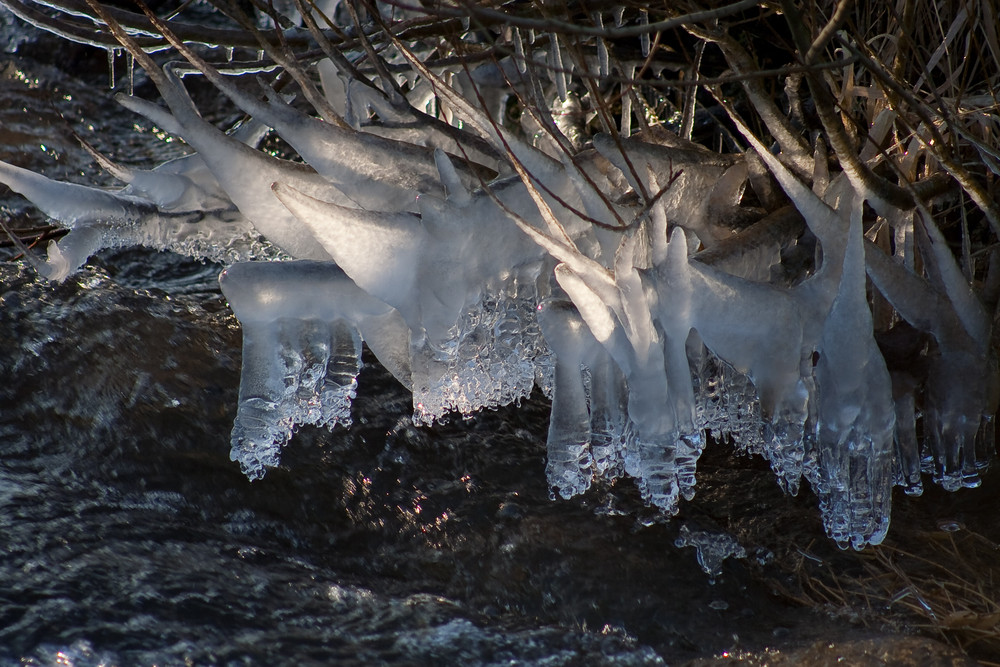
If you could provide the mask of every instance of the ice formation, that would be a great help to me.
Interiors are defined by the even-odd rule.
[[[397,311],[357,287],[335,263],[300,260],[288,262],[242,262],[225,269],[220,277],[220,285],[243,328],[243,358],[238,410],[232,436],[233,457],[251,478],[258,478],[279,461],[280,450],[299,425],[312,424],[329,427],[351,424],[350,404],[356,393],[356,379],[361,367],[362,339],[401,383],[409,385],[408,331]],[[330,298],[314,299],[318,291]]]
[[[116,192],[72,183],[63,183],[0,161],[0,182],[36,203],[43,212],[69,229],[70,233],[59,242],[50,242],[46,262],[35,261],[36,268],[50,280],[61,281],[81,266],[94,253],[101,248],[139,245],[178,251],[195,257],[227,262],[252,259],[268,253],[266,244],[259,239],[259,234],[228,197],[198,153],[174,160],[148,171],[123,167],[94,152],[95,159],[126,186]],[[258,128],[251,124],[233,136],[234,142],[244,138],[254,145],[262,138]]]
[[[685,524],[680,530],[680,534],[675,543],[677,547],[685,547],[690,546],[696,548],[696,558],[699,565],[707,575],[713,578],[721,574],[722,563],[728,558],[742,559],[747,557],[746,550],[735,538],[728,534],[699,530],[692,530]]]
[[[892,485],[919,494],[923,472],[947,489],[976,485],[992,454],[998,390],[989,318],[924,204],[905,207],[875,189],[863,169],[874,153],[835,153],[845,170],[831,174],[822,141],[811,159],[789,122],[747,82],[748,97],[780,145],[772,151],[720,100],[750,151],[719,154],[657,125],[632,134],[632,94],[622,86],[620,133],[606,117],[602,133],[583,135],[571,57],[556,34],[530,55],[527,32],[508,30],[515,55],[470,71],[459,64],[424,65],[428,52],[387,32],[383,46],[397,77],[381,62],[371,80],[356,69],[361,46],[349,56],[334,51],[310,28],[329,58],[313,58],[323,89],[319,92],[287,54],[271,55],[293,74],[314,113],[268,86],[256,89],[217,69],[154,16],[149,19],[188,62],[253,120],[231,135],[202,118],[173,63],[161,68],[113,18],[93,3],[92,9],[150,76],[167,106],[119,95],[120,103],[188,142],[194,154],[149,171],[127,170],[94,156],[127,186],[117,192],[57,182],[12,165],[0,164],[0,179],[72,231],[35,265],[49,279],[62,280],[101,247],[141,243],[224,262],[221,287],[244,329],[244,358],[231,454],[251,479],[265,475],[300,424],[349,427],[363,342],[413,395],[413,420],[421,424],[517,402],[539,387],[552,398],[546,469],[552,493],[569,499],[599,482],[633,477],[645,501],[669,515],[696,492],[698,458],[710,439],[768,459],[783,489],[796,494],[804,477],[817,494],[827,533],[841,545],[859,548],[882,541],[888,528]],[[877,340],[866,275],[903,321],[932,338],[926,379],[887,365]],[[304,162],[280,159],[255,148],[265,125],[286,141]],[[747,67],[738,45],[712,33],[736,72]],[[525,108],[518,126],[505,125],[501,114],[513,97]],[[596,70],[609,74],[609,44],[598,36]],[[890,252],[868,239],[889,228],[900,240]],[[747,191],[772,209],[768,216],[743,203]],[[726,544],[706,568],[740,551]],[[802,221],[819,249],[797,239]],[[525,126],[546,135],[541,140],[521,134]]]

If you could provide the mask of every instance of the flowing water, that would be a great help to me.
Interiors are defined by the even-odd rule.
[[[409,395],[368,354],[350,431],[303,429],[286,448],[282,464],[259,482],[249,483],[227,455],[239,381],[240,330],[216,285],[219,268],[148,250],[104,252],[62,284],[44,283],[22,262],[0,262],[0,664],[59,665],[355,664],[422,665],[456,664],[619,665],[672,664],[716,655],[721,663],[770,648],[788,652],[811,643],[870,636],[855,625],[796,605],[776,592],[788,580],[764,542],[735,545],[725,528],[742,525],[758,536],[795,533],[804,550],[825,539],[811,498],[784,498],[762,463],[734,457],[724,446],[712,445],[700,470],[696,498],[668,523],[643,507],[631,482],[595,489],[572,501],[551,501],[543,472],[548,403],[537,396],[521,405],[430,428],[414,428]],[[43,56],[42,40],[0,59],[0,158],[72,181],[102,178],[72,138],[72,129],[121,160],[148,164],[183,150],[111,103],[103,57],[71,46]],[[17,197],[3,190],[0,214],[21,228],[44,221]],[[739,550],[710,576],[699,565],[695,547],[701,544],[703,563]],[[51,64],[89,58],[71,74]]]

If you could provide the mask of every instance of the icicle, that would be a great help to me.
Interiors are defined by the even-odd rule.
[[[439,149],[435,149],[434,154],[435,161],[440,175],[440,180],[445,190],[448,200],[459,206],[464,206],[469,204],[472,198],[470,193],[463,183],[452,161],[445,152]]]
[[[449,330],[443,334],[440,330],[445,322],[429,322],[433,335],[415,335],[411,337],[410,353],[412,364],[414,423],[428,425],[452,412],[469,415],[483,408],[495,408],[522,400],[531,393],[536,377],[535,361],[542,353],[541,335],[535,318],[537,298],[531,280],[510,280],[461,311]]]
[[[550,487],[563,498],[568,499],[587,490],[593,478],[591,446],[591,427],[582,373],[582,368],[590,356],[588,348],[596,346],[596,342],[570,303],[563,301],[547,301],[539,306],[539,324],[556,357],[555,380],[547,443],[547,461],[546,472]]]
[[[342,321],[280,318],[264,321],[253,319],[237,296],[233,307],[242,314],[243,334],[243,358],[238,408],[232,435],[232,459],[239,462],[245,474],[252,480],[262,478],[267,468],[277,465],[281,450],[299,424],[314,424],[331,428],[338,423],[350,427],[350,404],[355,395],[356,377],[360,369],[361,340],[355,328]],[[231,286],[226,297],[233,303]]]
[[[986,353],[991,327],[990,320],[977,296],[963,274],[938,226],[930,216],[922,215],[918,218],[921,224],[921,228],[926,234],[926,247],[931,251],[932,257],[927,263],[932,268],[930,272],[938,285],[944,292],[967,333],[980,347],[982,354]]]
[[[513,30],[513,39],[515,51],[515,60],[518,72],[524,74],[527,69],[527,65],[523,43],[520,29],[515,27]]]
[[[632,103],[631,88],[635,73],[635,66],[628,66],[626,74],[626,80],[620,84],[621,88],[621,116],[620,135],[624,138],[631,136],[632,118]]]
[[[134,92],[134,57],[131,53],[127,53],[128,77],[128,94],[133,96]]]
[[[752,454],[767,457],[769,451],[762,436],[763,421],[760,409],[760,403],[756,388],[746,375],[737,371],[730,365],[705,348],[695,364],[695,393],[697,397],[698,427],[709,431],[716,440],[731,438],[737,450],[745,454]],[[772,462],[772,467],[782,480],[778,467]],[[800,427],[798,446],[802,448]],[[801,456],[798,468],[801,477]]]
[[[564,100],[556,103],[551,111],[555,126],[575,150],[579,150],[586,141],[585,117],[580,100],[577,94],[573,92],[569,92]],[[586,197],[594,198],[594,194],[591,190]],[[564,154],[560,150],[560,155]]]
[[[350,426],[350,404],[355,396],[356,378],[361,366],[361,328],[372,347],[386,358],[389,369],[403,370],[390,359],[397,354],[390,347],[399,339],[391,320],[391,309],[358,289],[335,264],[308,262],[245,263],[232,266],[220,275],[220,286],[243,327],[243,359],[237,415],[232,434],[232,457],[251,479],[258,479],[279,461],[280,451],[298,425],[311,424],[332,428],[337,424]]]
[[[590,396],[590,410],[591,454],[596,477],[609,481],[619,478],[624,472],[624,453],[632,436],[632,431],[628,417],[628,391],[624,375],[605,350],[596,350],[588,362],[591,373]]]
[[[643,32],[640,36],[641,51],[644,58],[648,57],[650,48],[650,37],[648,32]],[[639,10],[638,22],[640,26],[644,26],[648,25],[648,11],[644,9]]]
[[[675,463],[678,486],[680,494],[685,500],[693,500],[695,492],[697,463],[704,449],[706,443],[703,432],[698,431],[693,432],[678,437],[674,444],[675,452]]]
[[[920,450],[916,430],[916,408],[912,389],[904,391],[895,401],[895,448],[893,481],[895,485],[902,487],[907,495],[918,496],[922,494],[923,490],[921,478],[921,463]]]
[[[676,463],[677,444],[679,435],[666,375],[663,345],[653,324],[645,290],[636,288],[633,278],[621,270],[624,264],[616,268],[616,285],[611,291],[606,288],[607,275],[590,268],[591,261],[578,254],[559,251],[569,263],[556,268],[556,276],[560,285],[573,300],[591,331],[612,357],[626,377],[628,385],[628,414],[634,428],[624,450],[624,465],[626,473],[635,477],[644,500],[670,516],[677,512],[680,491]]]
[[[565,102],[567,98],[567,75],[562,52],[562,48],[555,33],[551,33],[549,37],[550,41],[552,68],[552,74],[556,85],[557,93],[561,102]]]
[[[976,442],[987,400],[989,379],[985,375],[990,362],[984,363],[983,356],[972,346],[964,346],[946,338],[941,347],[941,356],[930,365],[925,391],[924,427],[927,446],[932,458],[923,461],[923,470],[933,476],[933,480],[949,492],[962,488],[975,488],[981,485],[981,469],[988,459],[978,461],[976,455]]]
[[[603,78],[609,76],[609,55],[606,40],[601,36],[597,36],[595,39],[598,57],[598,75]],[[596,27],[600,29],[604,29],[603,14],[599,11],[595,11],[590,14]]]
[[[889,220],[894,234],[894,257],[904,265],[909,271],[915,271],[914,239],[913,232],[913,224],[914,212],[908,212],[908,213],[897,216],[896,220]]]
[[[815,445],[816,467],[808,470],[810,481],[820,501],[820,507],[827,533],[844,548],[849,545],[857,549],[881,542],[889,527],[892,479],[892,442],[895,418],[890,377],[872,334],[872,318],[865,291],[865,255],[862,232],[862,206],[859,198],[852,208],[840,287],[823,328],[815,374],[819,401]]]
[[[115,48],[108,48],[107,51],[108,75],[109,79],[109,89],[113,90],[116,86],[115,65],[115,60],[119,49]]]
[[[346,118],[349,106],[348,88],[352,79],[341,75],[338,69],[330,59],[324,58],[315,63],[320,80],[320,86],[324,96],[335,111],[345,117],[345,121],[357,129],[353,119]]]
[[[876,286],[904,319],[918,329],[931,333],[936,341],[936,353],[929,356],[923,408],[925,449],[931,455],[922,461],[922,469],[933,476],[934,481],[949,491],[979,486],[982,462],[977,458],[976,443],[984,416],[991,416],[997,407],[992,402],[995,373],[994,361],[984,343],[991,328],[975,295],[971,294],[952,255],[943,244],[940,233],[932,223],[916,226],[916,231],[925,234],[921,241],[926,270],[938,287],[892,260],[872,244],[866,248],[868,272]]]
[[[980,471],[985,471],[994,461],[996,457],[995,416],[997,405],[988,405],[982,417],[975,444],[975,454],[976,464]],[[996,396],[992,396],[991,402],[996,401]]]
[[[676,465],[676,452],[672,438],[648,440],[638,433],[635,440],[630,442],[626,454],[626,471],[636,477],[641,496],[645,502],[660,509],[667,516],[675,515],[678,511],[679,493]]]
[[[802,379],[803,339],[803,314],[795,299],[785,291],[718,272],[686,257],[686,236],[681,229],[676,229],[671,236],[666,260],[650,275],[656,282],[656,292],[662,295],[659,309],[654,315],[669,337],[672,330],[674,339],[687,327],[693,327],[709,350],[751,377],[759,392],[763,411],[772,421],[781,436],[777,444],[801,450],[801,426],[806,417],[807,391]],[[793,487],[801,470],[794,467],[794,461],[802,457],[793,450],[774,457],[776,471]],[[754,313],[769,312],[768,320],[756,326]]]

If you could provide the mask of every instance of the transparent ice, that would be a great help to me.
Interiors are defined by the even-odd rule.
[[[699,565],[708,576],[713,577],[720,576],[722,563],[728,558],[743,559],[747,557],[745,549],[733,536],[723,533],[701,530],[692,530],[686,524],[680,527],[680,534],[675,543],[678,547],[690,546],[696,548],[696,558]]]

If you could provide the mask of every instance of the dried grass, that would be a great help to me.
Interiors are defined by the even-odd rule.
[[[913,531],[903,536],[892,535],[887,543],[856,554],[843,554],[844,559],[853,563],[846,567],[837,567],[800,551],[801,558],[790,560],[800,588],[795,591],[783,590],[785,594],[803,605],[851,616],[871,626],[893,625],[906,627],[954,646],[985,665],[1000,665],[1000,545],[980,534],[963,527],[957,530]]]

